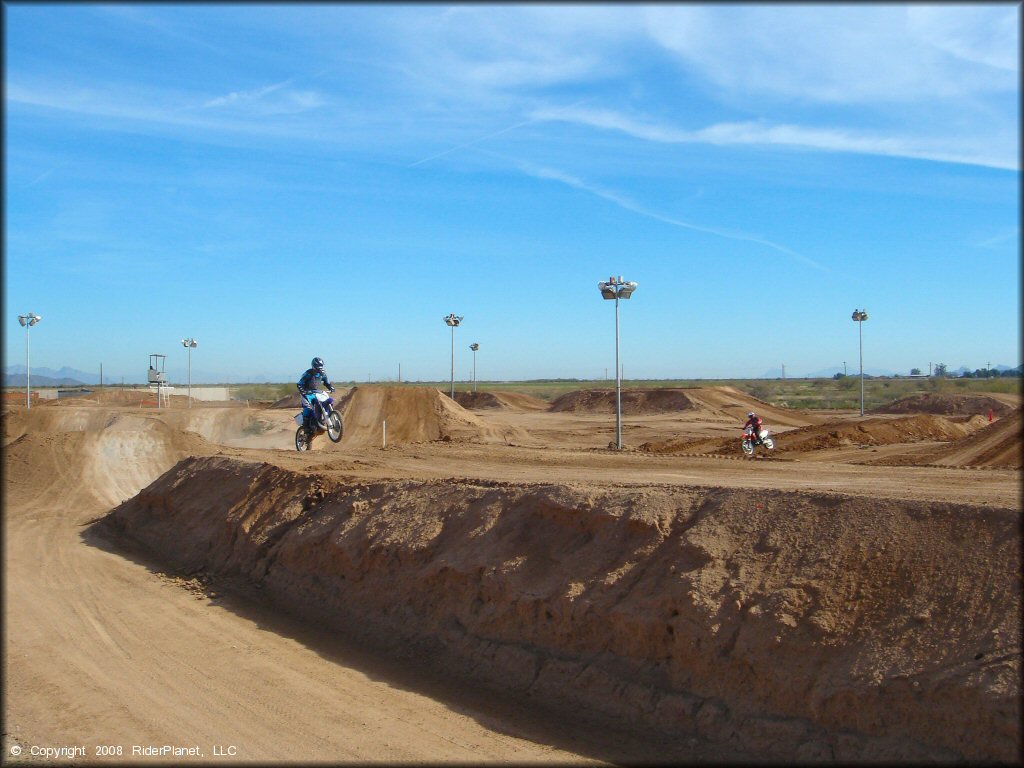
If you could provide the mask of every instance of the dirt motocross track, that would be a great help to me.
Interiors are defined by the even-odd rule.
[[[318,436],[310,453],[293,451],[294,410],[175,403],[161,411],[131,403],[63,401],[3,410],[5,545],[5,755],[12,745],[197,744],[209,759],[214,745],[236,745],[235,761],[615,762],[927,760],[1017,761],[1021,753],[1020,399],[991,424],[974,411],[858,417],[774,409],[726,387],[637,396],[638,413],[624,417],[625,452],[607,450],[615,426],[594,394],[578,393],[568,410],[545,410],[536,401],[479,392],[468,410],[428,387],[356,387],[340,400],[346,435],[337,446]],[[777,452],[748,461],[738,452],[739,425],[753,407],[777,436]]]

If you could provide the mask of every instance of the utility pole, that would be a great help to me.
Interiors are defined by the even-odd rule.
[[[933,363],[931,362],[929,362],[929,377],[933,376],[932,375]]]
[[[782,379],[785,380],[785,364],[782,364]]]
[[[100,368],[100,388],[104,387],[103,386],[103,365],[101,361]]]
[[[843,363],[844,368],[843,371],[844,378],[847,374],[847,364],[845,360]]]

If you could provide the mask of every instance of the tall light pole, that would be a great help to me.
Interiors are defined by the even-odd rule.
[[[852,320],[858,323],[859,334],[860,364],[860,416],[864,417],[864,381],[863,358],[862,327],[862,323],[868,319],[868,313],[864,310],[855,309],[852,314]]]
[[[453,312],[450,315],[444,318],[445,323],[451,327],[451,385],[450,396],[454,401],[454,330],[463,320],[463,316],[456,316]]]
[[[621,427],[621,374],[622,370],[619,361],[619,299],[629,299],[637,287],[638,283],[634,281],[624,281],[622,276],[614,277],[609,278],[607,282],[603,281],[599,282],[598,286],[603,298],[607,300],[615,299],[615,343],[616,365],[616,443],[617,449],[622,450]]]
[[[18,315],[19,322],[26,330],[26,409],[30,410],[30,352],[29,329],[41,320],[41,317],[30,311],[27,315]]]
[[[181,342],[188,351],[188,407],[190,408],[192,403],[191,388],[191,350],[197,347],[198,342],[193,338],[186,339],[182,339]]]
[[[470,349],[473,351],[473,388],[474,394],[477,390],[476,369],[476,353],[479,348],[479,344],[474,342],[470,345]]]

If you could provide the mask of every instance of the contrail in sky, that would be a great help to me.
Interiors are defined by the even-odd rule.
[[[711,234],[723,238],[756,243],[783,253],[813,268],[823,271],[829,271],[813,260],[773,241],[740,232],[735,232],[697,225],[650,211],[624,196],[587,183],[576,177],[554,169],[538,166],[496,153],[478,149],[478,151],[516,164],[522,172],[537,178],[553,180],[600,197],[634,213],[674,226]]]
[[[406,167],[411,168],[441,157],[461,149],[468,148],[485,141],[532,123],[549,121],[552,116],[564,111],[572,109],[592,100],[594,97],[588,97],[554,111],[545,113],[468,142],[448,149],[415,162]]]

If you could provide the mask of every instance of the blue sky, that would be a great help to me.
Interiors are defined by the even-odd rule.
[[[614,370],[614,310],[598,293],[597,282],[619,273],[640,286],[621,311],[622,360],[627,378],[758,376],[785,363],[787,376],[857,364],[858,340],[852,310],[865,307],[864,367],[907,373],[911,367],[1017,365],[1020,361],[1020,5],[804,5],[117,5],[5,3],[5,365],[24,363],[25,335],[16,315],[33,310],[45,319],[31,331],[32,365],[104,371],[109,378],[143,376],[150,352],[167,353],[172,376],[185,369],[184,336],[200,340],[192,361],[195,380],[291,380],[319,354],[336,380],[396,377],[441,381],[450,375],[449,312],[466,318],[456,333],[456,378],[468,378],[475,341],[479,379],[598,378]]]

